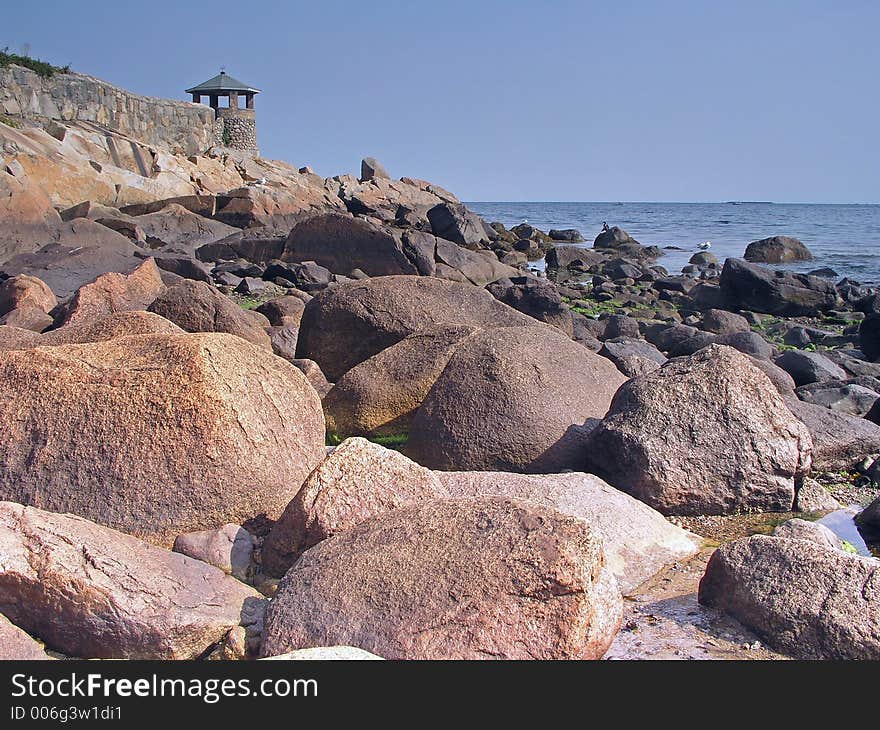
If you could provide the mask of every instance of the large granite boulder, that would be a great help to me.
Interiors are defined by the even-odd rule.
[[[484,221],[477,215],[468,210],[464,205],[448,202],[443,202],[427,210],[427,217],[430,222],[432,232],[439,237],[468,248],[475,248],[495,235]]]
[[[451,497],[477,497],[498,496],[537,503],[584,521],[601,536],[608,565],[615,575],[622,592],[630,592],[670,563],[687,558],[697,552],[702,542],[700,538],[672,524],[660,514],[642,502],[610,486],[594,475],[574,472],[561,474],[527,475],[504,472],[435,472],[443,487]]]
[[[585,523],[536,504],[498,498],[432,500],[371,518],[307,551],[286,574],[266,615],[262,656],[276,655],[298,648],[338,645],[353,645],[389,659],[598,659],[605,653],[621,622],[622,604],[614,576],[606,564],[600,538]]]
[[[42,639],[50,648],[76,658],[197,659],[241,625],[257,637],[265,601],[256,591],[207,564],[143,542],[130,536],[71,515],[57,514],[9,502],[0,502],[0,606],[4,614],[27,632]]]
[[[334,382],[351,368],[412,334],[440,326],[503,327],[534,324],[533,319],[498,302],[487,292],[469,285],[427,277],[405,276],[390,276],[340,284],[321,292],[307,303],[301,322],[297,352],[298,356],[316,361],[330,381]]]
[[[109,272],[129,273],[143,263],[142,250],[124,236],[89,219],[80,218],[59,225],[44,245],[13,257],[5,262],[0,269],[8,275],[28,274],[44,281],[59,299],[66,299],[82,286]]]
[[[390,177],[382,164],[375,158],[371,157],[367,157],[361,160],[361,172],[360,181],[363,182],[379,178],[389,179]]]
[[[470,327],[441,327],[413,334],[352,368],[337,381],[323,399],[323,404],[328,432],[341,437],[372,435],[395,435],[408,432],[415,413],[446,366],[458,343],[477,330]]]
[[[26,275],[17,275],[0,282],[0,317],[18,309],[35,308],[45,313],[51,312],[57,305],[57,299],[49,287],[41,280],[35,277]]]
[[[728,514],[744,510],[790,511],[793,505],[796,483],[810,468],[811,440],[806,428],[790,413],[777,390],[749,358],[728,347],[713,345],[689,357],[672,360],[655,372],[629,381],[615,396],[605,420],[588,436],[583,453],[588,470],[666,514]]]
[[[296,224],[286,239],[282,260],[298,262],[313,261],[337,274],[350,275],[356,268],[371,276],[402,275],[415,275],[419,273],[417,267],[406,255],[400,233],[367,220],[338,213],[326,213],[309,218]]]
[[[140,311],[114,313],[97,319],[68,325],[39,334],[7,326],[0,326],[0,350],[17,350],[28,349],[39,346],[48,347],[62,345],[98,342],[131,335],[158,334],[183,334],[184,331],[169,321],[156,314]]]
[[[368,518],[389,512],[406,504],[449,496],[434,473],[410,460],[401,454],[360,438],[350,438],[335,448],[308,478],[265,540],[262,551],[263,569],[270,575],[282,576],[303,552],[325,539],[351,528]]]
[[[833,283],[819,277],[774,270],[748,263],[739,259],[728,258],[725,262],[720,279],[721,291],[732,307],[782,316],[815,316],[821,312],[831,310],[839,305],[840,300]]]
[[[58,319],[58,325],[74,324],[96,320],[113,313],[126,311],[145,310],[165,288],[160,271],[153,258],[149,258],[129,274],[111,272],[97,277],[95,281],[79,288],[64,308],[64,312]]]
[[[757,263],[769,263],[773,264],[812,260],[813,256],[809,249],[798,239],[787,236],[775,236],[751,242],[745,250],[744,257],[746,261]]]
[[[0,412],[11,414],[0,434],[0,498],[55,511],[73,513],[157,543],[170,545],[178,534],[217,527],[230,522],[240,524],[259,515],[277,518],[310,472],[324,457],[324,422],[317,394],[298,370],[281,359],[236,337],[224,334],[127,336],[89,344],[0,352]]]
[[[23,182],[7,172],[5,166],[0,172],[0,266],[15,255],[30,253],[51,240],[53,232],[61,223],[61,219],[47,196],[38,185],[30,183],[26,177]]]
[[[148,310],[169,320],[188,332],[219,332],[232,334],[271,351],[271,341],[269,335],[255,321],[252,316],[215,288],[203,282],[184,280],[163,290],[154,300]]]
[[[757,535],[728,543],[713,554],[700,585],[699,600],[705,605],[725,611],[754,631],[770,646],[802,659],[880,659],[880,564],[876,560],[849,554],[804,540]]]
[[[586,420],[603,417],[617,388],[627,380],[611,362],[587,350],[551,327],[535,326],[486,329],[461,342],[414,417],[406,452],[424,466],[442,470],[484,470],[550,472],[570,468],[578,456],[576,443]]]

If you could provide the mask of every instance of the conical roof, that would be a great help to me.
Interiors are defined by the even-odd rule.
[[[232,77],[223,70],[218,75],[198,85],[186,90],[186,93],[193,93],[212,94],[223,93],[232,91],[241,92],[260,93],[260,90],[250,86]]]

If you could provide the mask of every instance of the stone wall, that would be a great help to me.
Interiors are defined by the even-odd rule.
[[[255,113],[253,109],[219,108],[216,132],[218,143],[233,149],[257,152],[256,128]]]
[[[11,66],[0,69],[0,113],[41,123],[49,119],[95,123],[150,145],[172,151],[182,149],[186,155],[199,154],[218,142],[214,130],[214,111],[206,105],[136,95],[98,79],[78,73],[58,74],[46,79],[23,67]]]

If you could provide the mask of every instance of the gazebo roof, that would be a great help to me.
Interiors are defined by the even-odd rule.
[[[246,92],[255,94],[260,92],[260,90],[250,86],[228,75],[224,70],[220,74],[198,85],[186,90],[186,93],[216,94],[230,92]]]

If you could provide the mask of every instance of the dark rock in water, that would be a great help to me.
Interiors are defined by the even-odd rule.
[[[874,361],[880,360],[880,315],[871,313],[867,316],[860,325],[859,332],[859,341],[861,350],[869,360]]]
[[[575,243],[584,241],[581,232],[576,229],[550,229],[548,233],[549,238],[555,241],[565,241]]]
[[[373,157],[366,157],[361,162],[361,171],[360,182],[364,182],[378,178],[385,179],[390,179],[389,175],[382,164]]]
[[[836,289],[830,282],[821,278],[781,271],[777,271],[751,264],[741,260],[729,258],[725,262],[720,279],[721,290],[733,307],[782,316],[812,316],[835,308],[840,302]]]
[[[869,504],[866,508],[856,515],[855,521],[861,532],[866,535],[874,541],[880,539],[880,498],[877,498]]]
[[[806,402],[794,397],[787,397],[784,404],[808,429],[813,441],[812,459],[814,469],[818,471],[835,471],[848,469],[868,455],[880,453],[880,427],[867,419],[852,416]]]
[[[771,646],[802,659],[880,659],[880,590],[880,565],[877,561],[821,546],[806,540],[756,535],[729,543],[715,552],[709,562],[699,588],[699,603],[727,612],[754,631]]]
[[[549,326],[538,324],[525,327],[495,328],[481,331],[461,342],[414,418],[406,453],[422,465],[441,470],[490,470],[550,473],[573,467],[577,449],[570,442],[587,419],[603,417],[615,391],[625,380],[611,362],[588,351]]]
[[[821,382],[805,385],[797,388],[797,395],[801,400],[828,408],[835,411],[861,417],[866,416],[880,397],[880,393],[858,384],[847,384],[839,385],[835,383]]]
[[[752,242],[747,246],[744,256],[745,261],[760,263],[784,263],[798,261],[812,260],[813,256],[809,250],[802,242],[795,238],[786,236],[775,236]]]
[[[799,350],[789,350],[780,355],[775,361],[776,365],[782,368],[791,374],[796,384],[800,386],[812,383],[846,379],[847,373],[835,363],[819,353]]]
[[[747,332],[734,332],[727,334],[717,336],[715,340],[717,344],[727,345],[739,351],[758,359],[764,360],[768,360],[772,358],[776,352],[772,345],[771,345],[758,334],[754,332],[749,331]]]
[[[731,348],[713,345],[690,357],[670,361],[654,373],[631,380],[619,389],[604,420],[589,435],[583,451],[588,470],[666,514],[729,514],[748,509],[790,511],[794,500],[796,481],[809,470],[810,447],[808,430],[786,409],[780,395],[763,373],[752,365],[749,359]]]
[[[835,270],[829,267],[822,267],[808,272],[808,275],[812,276],[816,276],[824,278],[837,278],[839,275]]]
[[[477,248],[481,242],[490,240],[487,230],[488,226],[480,217],[467,209],[463,204],[441,203],[427,210],[427,216],[431,224],[432,231],[435,235],[468,248]]]
[[[718,259],[713,253],[706,251],[696,252],[689,260],[689,263],[699,266],[718,265]]]
[[[400,233],[367,220],[337,213],[328,213],[309,218],[295,225],[286,239],[282,260],[288,262],[298,262],[313,261],[337,274],[349,275],[353,269],[360,269],[371,276],[378,276],[419,273],[417,267],[406,255]]]
[[[641,245],[624,230],[615,226],[606,231],[602,231],[596,238],[593,243],[594,248],[616,248],[623,244],[632,244]]]
[[[552,283],[528,277],[502,278],[486,286],[487,290],[498,300],[538,320],[555,326],[569,337],[573,337],[573,328],[571,312]]]

